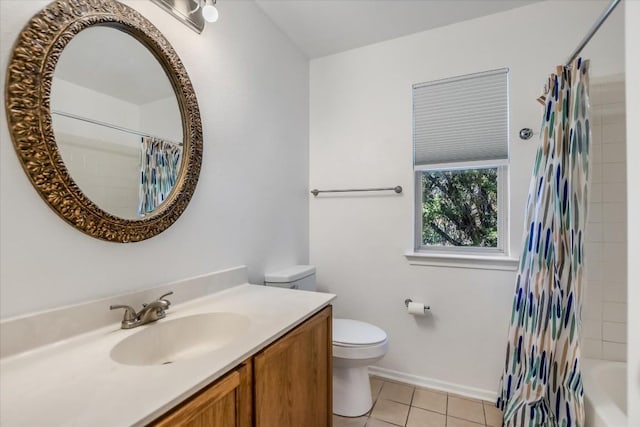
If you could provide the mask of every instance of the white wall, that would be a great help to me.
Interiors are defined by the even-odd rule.
[[[10,140],[4,111],[0,112],[0,306],[2,318],[97,298],[115,295],[241,264],[248,264],[250,280],[260,282],[264,270],[308,261],[308,61],[252,2],[223,2],[219,4],[220,20],[198,35],[150,1],[125,1],[139,11],[163,32],[184,63],[196,91],[203,121],[204,151],[200,179],[191,203],[179,220],[165,232],[149,240],[133,244],[117,244],[96,240],[70,227],[45,205],[24,174]],[[1,0],[0,5],[0,68],[3,82],[11,48],[22,26],[49,1]]]
[[[522,142],[516,137],[521,127],[539,128],[541,108],[536,101],[548,75],[571,52],[606,6],[606,1],[555,1],[537,4],[341,53],[311,61],[310,158],[310,186],[318,188],[347,188],[403,185],[403,195],[351,195],[311,199],[310,208],[310,261],[317,266],[319,287],[339,294],[334,314],[369,321],[388,331],[391,350],[378,366],[407,374],[417,381],[426,381],[446,387],[464,386],[467,392],[488,395],[496,391],[503,362],[515,274],[509,271],[417,266],[409,265],[403,254],[412,248],[413,218],[413,189],[411,119],[411,84],[502,67],[510,67],[511,184],[511,229],[510,245],[513,256],[519,256],[525,200],[537,142]],[[623,73],[623,10],[616,11],[583,53],[593,59],[593,76]],[[417,319],[406,314],[403,302],[406,297],[432,305],[430,317]]]
[[[631,166],[627,170],[628,219],[634,219],[628,222],[628,284],[628,306],[632,308],[628,310],[628,351],[627,402],[629,426],[635,426],[640,425],[640,372],[640,321],[640,263],[636,262],[640,259],[640,224],[637,220],[640,209],[640,194],[637,190],[637,185],[640,181],[640,169],[636,166],[640,161],[640,123],[638,119],[640,115],[640,55],[638,55],[638,46],[640,46],[640,28],[637,24],[640,20],[640,1],[626,1],[626,86],[627,130],[627,163]]]
[[[165,98],[152,102],[140,105],[140,130],[153,136],[157,136],[170,141],[179,142],[183,141],[183,131],[181,121],[180,111],[175,96]]]
[[[141,120],[140,110],[137,105],[112,96],[89,89],[59,78],[54,77],[51,90],[51,106],[53,110],[104,122],[131,129],[139,129]],[[140,139],[138,136],[65,116],[52,114],[52,126],[55,133],[59,132],[102,141],[125,145],[131,147],[138,147]]]

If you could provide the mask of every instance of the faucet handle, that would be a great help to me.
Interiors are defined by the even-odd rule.
[[[123,322],[128,321],[134,321],[137,319],[137,315],[135,309],[128,305],[122,305],[118,304],[116,305],[110,305],[110,310],[119,309],[121,308],[126,310],[125,311],[123,321]]]
[[[168,300],[164,298],[171,295],[175,292],[171,291],[165,294],[164,294],[158,298],[158,301],[162,301],[166,303],[166,308],[168,308],[171,304],[172,303]]]
[[[161,300],[168,296],[175,294],[173,293],[175,292],[171,291],[169,292],[165,294],[164,294],[157,299],[160,300]]]

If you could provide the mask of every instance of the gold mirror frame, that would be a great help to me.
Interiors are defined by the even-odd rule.
[[[201,168],[202,152],[202,125],[195,92],[183,64],[170,44],[155,26],[135,10],[116,1],[102,0],[57,0],[50,4],[32,18],[19,34],[9,61],[5,86],[5,100],[9,129],[15,149],[25,172],[40,195],[57,214],[77,229],[95,238],[117,242],[136,242],[155,236],[171,226],[185,210],[194,192]],[[179,177],[169,198],[151,215],[139,220],[123,219],[102,210],[83,193],[71,177],[58,150],[52,127],[50,100],[52,80],[57,62],[63,50],[75,35],[84,29],[96,25],[108,26],[128,33],[148,48],[163,67],[174,89],[181,115],[183,131],[183,155]]]

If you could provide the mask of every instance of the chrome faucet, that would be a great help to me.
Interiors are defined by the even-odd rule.
[[[122,329],[131,329],[164,318],[166,315],[166,311],[172,303],[164,297],[166,297],[173,294],[173,292],[169,292],[148,304],[143,304],[142,309],[138,312],[129,305],[110,305],[111,310],[123,308],[125,311],[121,326]]]

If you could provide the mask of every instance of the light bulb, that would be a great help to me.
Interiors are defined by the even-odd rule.
[[[215,6],[207,4],[202,9],[202,14],[204,19],[208,22],[216,22],[218,19],[219,14]]]

